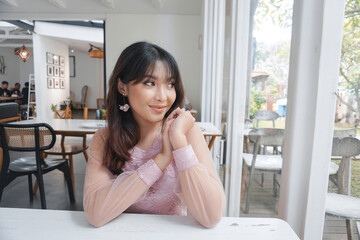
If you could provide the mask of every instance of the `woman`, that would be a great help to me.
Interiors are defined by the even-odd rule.
[[[214,169],[206,143],[200,129],[189,112],[179,108],[183,102],[184,93],[180,74],[174,58],[162,48],[146,42],[139,42],[131,45],[122,52],[113,71],[109,85],[109,91],[107,99],[107,110],[108,128],[99,130],[94,136],[90,147],[84,186],[84,208],[87,219],[93,226],[100,227],[124,212],[175,215],[187,215],[187,208],[192,216],[201,224],[206,227],[213,227],[221,218],[225,199],[222,185]]]

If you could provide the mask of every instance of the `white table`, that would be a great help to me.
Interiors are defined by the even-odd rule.
[[[283,220],[272,218],[240,218],[224,217],[216,227],[207,229],[198,224],[193,218],[189,217],[170,216],[141,214],[123,214],[109,223],[99,228],[94,228],[86,221],[84,213],[79,211],[44,210],[34,209],[4,208],[0,208],[0,239],[9,240],[13,240],[24,239],[33,240],[51,239],[56,240],[73,239],[77,240],[108,239],[153,239],[160,240],[165,239],[178,240],[187,240],[192,239],[201,240],[224,239],[228,240],[235,239],[253,240],[257,239],[291,240],[299,239],[289,225]]]

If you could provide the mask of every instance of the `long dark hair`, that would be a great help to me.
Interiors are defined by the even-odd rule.
[[[167,68],[169,74],[175,81],[176,100],[165,115],[164,119],[176,108],[182,105],[184,97],[184,92],[181,78],[177,64],[175,60],[170,53],[158,46],[147,42],[137,42],[127,47],[121,54],[118,59],[111,76],[109,83],[109,90],[106,104],[108,124],[108,136],[105,147],[104,156],[104,164],[113,174],[120,174],[124,163],[130,159],[130,155],[129,150],[133,148],[139,141],[141,136],[138,125],[133,116],[131,108],[126,112],[119,110],[119,105],[129,104],[128,99],[119,93],[118,88],[119,81],[125,84],[137,84],[142,81],[147,73],[153,71],[157,61],[162,61]]]

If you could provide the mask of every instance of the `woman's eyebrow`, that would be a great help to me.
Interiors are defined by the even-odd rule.
[[[156,80],[158,79],[154,76],[152,75],[145,75],[144,78],[150,78]]]

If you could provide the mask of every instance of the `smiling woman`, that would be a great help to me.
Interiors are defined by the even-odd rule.
[[[176,61],[168,52],[156,45],[145,42],[139,42],[131,45],[122,52],[116,64],[110,79],[109,92],[106,105],[108,114],[108,128],[100,130],[94,136],[90,149],[85,179],[84,194],[84,208],[87,219],[92,224],[97,227],[104,225],[124,212],[160,214],[169,215],[186,215],[188,210],[199,223],[206,227],[211,227],[220,221],[225,200],[223,188],[219,178],[213,167],[209,151],[201,131],[189,111],[179,108],[183,102],[184,95],[182,83]]]

